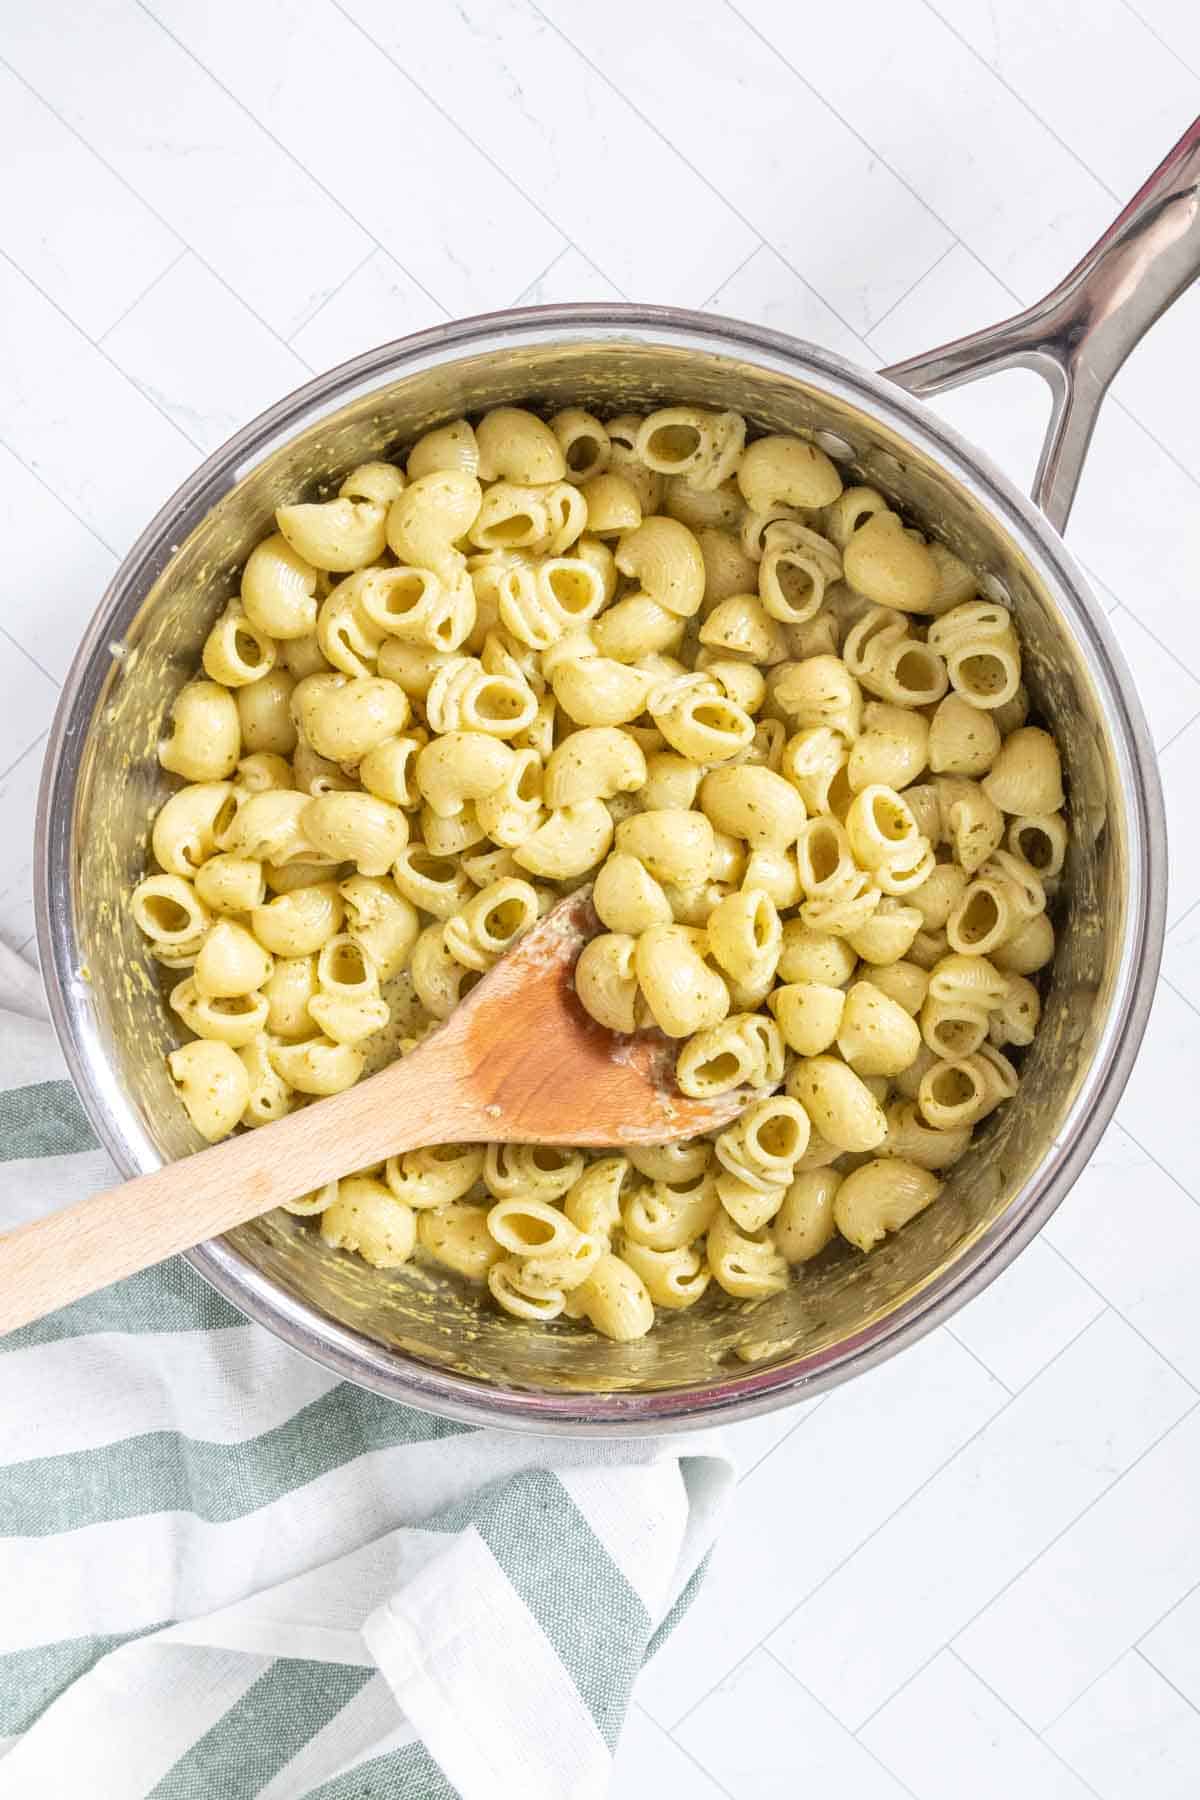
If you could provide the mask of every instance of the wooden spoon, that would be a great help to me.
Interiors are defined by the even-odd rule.
[[[682,1096],[673,1081],[675,1047],[655,1034],[618,1038],[590,1020],[573,992],[573,968],[581,947],[599,926],[586,889],[558,904],[469,994],[448,1021],[409,1056],[339,1094],[0,1236],[0,1333],[14,1329],[88,1293],[254,1218],[341,1175],[411,1149],[436,1143],[511,1141],[615,1148],[654,1145],[723,1128],[743,1109],[749,1096],[743,1088],[703,1102]]]

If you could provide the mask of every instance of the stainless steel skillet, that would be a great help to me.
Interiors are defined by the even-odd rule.
[[[1069,1190],[1114,1110],[1142,1036],[1162,950],[1166,839],[1153,752],[1133,686],[1099,608],[1060,539],[1102,394],[1136,341],[1200,270],[1200,122],[1195,125],[1084,260],[1045,300],[1013,320],[875,375],[783,334],[676,309],[578,305],[512,311],[424,332],[363,355],[281,401],[213,455],[162,509],[119,568],[67,678],[48,751],[38,819],[39,947],[57,1031],[89,1116],[120,1169],[129,1175],[194,1147],[162,1068],[172,1026],[124,899],[144,867],[149,817],[165,789],[154,753],[162,719],[275,505],[368,457],[395,451],[436,421],[500,403],[585,404],[607,412],[683,400],[744,411],[757,427],[810,433],[854,475],[883,489],[979,570],[982,589],[1018,615],[1035,705],[1063,743],[1075,835],[1058,917],[1060,952],[1018,1103],[997,1113],[939,1203],[870,1258],[833,1250],[788,1291],[749,1311],[705,1305],[670,1318],[649,1339],[627,1347],[497,1317],[451,1280],[413,1272],[390,1278],[326,1250],[296,1219],[270,1218],[192,1253],[193,1266],[249,1315],[340,1375],[393,1397],[467,1421],[574,1434],[608,1435],[686,1429],[768,1410],[865,1370],[946,1318],[1009,1263]],[[1037,369],[1052,385],[1053,416],[1031,502],[916,398],[1015,364]]]

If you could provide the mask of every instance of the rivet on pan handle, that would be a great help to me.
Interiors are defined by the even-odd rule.
[[[882,374],[918,396],[927,396],[1011,367],[1027,367],[1042,375],[1052,391],[1052,412],[1032,488],[1033,498],[1059,532],[1065,528],[1100,405],[1113,377],[1150,327],[1200,273],[1200,121],[1195,121],[1109,228],[1068,275],[1045,297],[1015,317],[881,370]]]

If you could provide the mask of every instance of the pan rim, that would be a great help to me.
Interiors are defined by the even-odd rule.
[[[904,389],[832,352],[769,328],[675,307],[591,303],[513,309],[450,322],[375,348],[308,382],[261,413],[207,458],[159,509],[119,565],[71,664],[47,742],[35,834],[35,902],[39,953],[54,1030],[91,1125],[124,1176],[156,1166],[159,1161],[145,1132],[127,1128],[133,1109],[120,1101],[101,1044],[76,1003],[80,981],[71,896],[74,798],[110,655],[163,568],[200,519],[265,456],[359,395],[422,368],[508,347],[622,339],[746,360],[871,414],[975,495],[1028,559],[1084,653],[1107,721],[1128,815],[1127,929],[1105,1026],[1061,1132],[1011,1205],[951,1266],[855,1337],[789,1366],[726,1376],[705,1387],[610,1395],[508,1389],[456,1375],[337,1324],[263,1275],[222,1239],[187,1252],[189,1264],[238,1309],[332,1372],[393,1399],[467,1423],[552,1434],[620,1437],[678,1432],[754,1416],[819,1392],[890,1357],[941,1323],[992,1280],[1040,1229],[1080,1173],[1112,1116],[1144,1033],[1156,982],[1165,926],[1166,833],[1156,760],[1132,679],[1086,578],[1051,525],[987,457]]]

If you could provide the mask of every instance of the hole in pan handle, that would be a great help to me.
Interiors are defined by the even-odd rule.
[[[1034,500],[1059,532],[1065,527],[1101,403],[1112,379],[1147,331],[1200,273],[1200,121],[1196,120],[1096,243],[1054,289],[1027,310],[997,324],[881,370],[882,374],[922,398],[1008,368],[1026,367],[1042,375],[1052,391],[1052,410],[1032,489]]]

